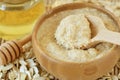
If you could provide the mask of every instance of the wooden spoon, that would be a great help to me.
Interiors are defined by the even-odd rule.
[[[111,31],[106,28],[102,20],[100,20],[102,19],[96,16],[88,15],[86,17],[91,24],[92,24],[91,29],[95,30],[94,31],[94,35],[90,41],[85,47],[86,48],[94,47],[96,45],[101,42],[108,42],[113,44],[120,45],[120,33]]]

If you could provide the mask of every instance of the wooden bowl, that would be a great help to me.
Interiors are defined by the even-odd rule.
[[[120,53],[120,48],[114,44],[111,50],[105,55],[97,59],[87,62],[80,63],[68,62],[62,61],[58,59],[59,60],[57,60],[46,54],[41,45],[39,45],[38,34],[38,32],[41,28],[41,24],[44,23],[45,20],[57,13],[68,10],[81,9],[87,7],[93,8],[98,10],[106,14],[114,20],[115,23],[116,21],[117,26],[120,27],[120,24],[118,20],[113,14],[106,10],[102,8],[91,4],[85,3],[69,3],[71,4],[67,4],[60,6],[59,6],[55,8],[48,13],[45,13],[38,21],[33,31],[32,38],[32,40],[33,50],[38,61],[45,70],[52,74],[56,77],[60,79],[61,80],[94,80],[99,77],[100,77],[104,74],[110,71],[114,66],[119,58]]]

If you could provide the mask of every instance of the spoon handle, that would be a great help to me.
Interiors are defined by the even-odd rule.
[[[119,32],[115,32],[105,29],[106,30],[102,30],[99,34],[98,33],[96,37],[91,40],[94,41],[100,41],[101,43],[101,41],[105,42],[109,42],[113,44],[120,45],[120,33]]]

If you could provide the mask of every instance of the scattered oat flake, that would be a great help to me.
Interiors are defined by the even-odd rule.
[[[13,68],[13,64],[9,64],[5,66],[1,69],[4,71],[11,70],[9,69]]]
[[[118,77],[116,76],[112,76],[112,79],[114,80],[118,80]]]
[[[20,78],[20,80],[26,80],[27,74],[23,73],[21,73]]]

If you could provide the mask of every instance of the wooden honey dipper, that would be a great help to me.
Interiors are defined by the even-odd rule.
[[[13,61],[21,55],[19,54],[23,51],[22,46],[26,43],[31,40],[31,35],[29,35],[25,37],[24,38],[17,41],[17,40],[8,41],[2,44],[1,43],[0,50],[0,65],[4,65]]]

